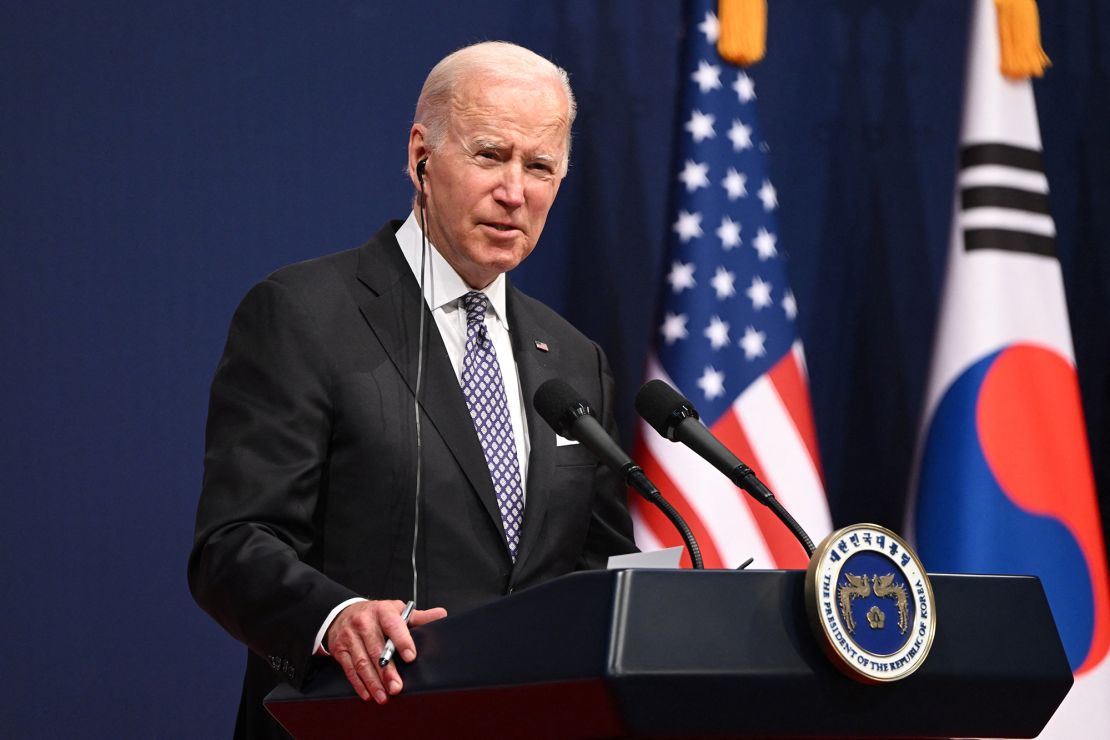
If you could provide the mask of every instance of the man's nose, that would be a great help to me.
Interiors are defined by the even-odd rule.
[[[524,174],[521,166],[513,162],[502,168],[500,181],[494,192],[494,196],[498,202],[511,207],[518,207],[524,204]]]

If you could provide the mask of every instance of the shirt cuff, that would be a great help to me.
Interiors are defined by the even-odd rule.
[[[328,628],[341,611],[352,604],[369,600],[361,597],[357,597],[347,600],[341,603],[331,610],[318,631],[316,636],[312,656],[330,656],[330,654],[323,646],[323,640]]]

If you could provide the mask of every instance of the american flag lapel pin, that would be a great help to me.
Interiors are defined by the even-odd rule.
[[[535,340],[534,343],[537,349],[543,352],[549,352],[549,347],[546,342],[539,340]]]

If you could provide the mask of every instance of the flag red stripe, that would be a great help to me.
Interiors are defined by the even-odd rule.
[[[778,393],[807,449],[819,477],[824,487],[824,476],[821,466],[811,402],[807,382],[800,365],[797,351],[790,351],[768,372],[768,377]]]
[[[683,495],[681,490],[667,474],[664,468],[655,458],[646,444],[641,441],[637,445],[638,452],[637,456],[645,473],[659,488],[662,494],[687,523],[699,545],[704,567],[718,569],[725,567],[714,540],[697,513]],[[673,525],[659,509],[638,497],[634,503],[637,514],[645,524],[649,526],[659,541],[668,547],[685,544]],[[691,567],[689,553],[684,553],[682,559],[683,567]]]
[[[768,551],[774,559],[776,568],[806,568],[807,559],[804,550],[789,531],[768,508],[757,502],[749,495],[737,489],[736,494],[742,496],[763,536]],[[765,474],[761,471],[760,463],[752,448],[736,414],[731,411],[722,416],[713,426],[712,430],[726,447],[730,449],[753,469],[758,477],[766,482]]]

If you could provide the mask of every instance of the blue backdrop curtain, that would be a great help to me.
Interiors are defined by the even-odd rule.
[[[0,724],[11,737],[218,737],[229,733],[237,699],[243,650],[192,604],[183,576],[200,480],[207,389],[235,305],[250,285],[281,264],[360,244],[387,219],[405,216],[411,192],[402,171],[410,114],[423,77],[438,57],[483,38],[512,40],[553,58],[570,71],[580,104],[572,166],[538,249],[513,279],[558,309],[607,349],[620,383],[623,432],[630,437],[631,406],[654,325],[674,149],[683,6],[672,0],[472,2],[170,3],[3,2],[0,26],[0,371],[2,375],[0,497],[4,653]],[[779,199],[779,247],[787,253],[810,370],[814,409],[835,524],[867,519],[901,529],[951,214],[968,13],[959,0],[777,0],[770,5],[766,60],[751,69]],[[1054,65],[1035,86],[1085,408],[1105,521],[1110,470],[1110,9],[1096,0],[1042,4],[1042,33]]]

